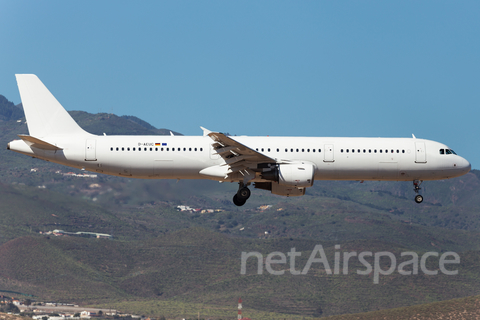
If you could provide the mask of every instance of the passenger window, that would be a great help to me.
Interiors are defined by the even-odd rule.
[[[119,149],[120,148],[116,147],[116,151],[119,151]]]
[[[194,148],[194,151],[197,151],[197,148]]]
[[[153,150],[150,146],[150,151],[154,151]]]
[[[296,149],[296,152],[299,152],[299,149]]]
[[[354,151],[356,150],[352,149],[352,153],[356,152]]]
[[[136,151],[136,149],[137,148],[133,147],[133,151]]]
[[[279,152],[279,149],[277,147],[276,151]]]
[[[302,152],[304,152],[304,149],[302,149]]]
[[[349,153],[349,149],[346,149],[346,152]]]
[[[397,149],[396,151],[398,155],[399,151],[399,150]]]
[[[203,151],[203,148],[200,148],[200,151]]]
[[[131,148],[127,147],[127,151],[130,151],[130,149]]]
[[[269,147],[267,151],[270,152],[270,148]]]
[[[285,149],[285,152],[288,152],[288,149]]]
[[[405,153],[405,150],[402,150],[402,153]]]
[[[169,148],[166,148],[166,151],[169,151]]]
[[[155,151],[158,151],[158,148],[156,146]]]
[[[315,149],[312,149],[312,152],[315,152]]]
[[[192,151],[192,148],[189,148],[189,151]]]
[[[307,152],[310,152],[310,149],[307,149]]]
[[[377,153],[377,151],[378,150],[374,149],[374,153]]]
[[[341,153],[345,152],[343,151],[345,150],[341,149]]]
[[[359,148],[357,151],[359,154],[361,152]]]
[[[113,147],[111,147],[110,150],[113,151]]]

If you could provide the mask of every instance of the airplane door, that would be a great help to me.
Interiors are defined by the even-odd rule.
[[[324,162],[334,162],[334,145],[332,144],[326,144],[324,148]]]
[[[426,155],[425,142],[416,142],[415,145],[415,162],[418,163],[426,163]]]
[[[94,139],[87,139],[86,142],[85,157],[85,161],[96,161],[96,140]]]

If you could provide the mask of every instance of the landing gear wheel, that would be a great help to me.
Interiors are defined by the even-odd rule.
[[[421,180],[413,180],[414,190],[416,194],[415,198],[414,198],[416,203],[421,203],[423,200],[423,196],[420,195],[419,192],[421,190],[420,185],[421,185],[423,181]]]
[[[246,201],[250,196],[251,194],[250,190],[246,187],[242,187],[244,188],[239,189],[236,195],[237,195],[237,198],[241,199]]]
[[[246,202],[247,199],[240,199],[236,193],[233,198],[233,203],[237,206],[243,206]]]
[[[415,197],[415,201],[416,203],[420,203],[423,202],[423,196],[421,195],[416,195]]]

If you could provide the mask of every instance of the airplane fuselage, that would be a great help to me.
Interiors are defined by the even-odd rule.
[[[447,154],[446,150],[451,150],[445,145],[434,141],[412,138],[368,138],[308,137],[257,137],[235,136],[234,139],[265,155],[278,160],[301,161],[309,161],[315,165],[315,180],[388,180],[401,181],[446,179],[462,175],[470,170],[470,163],[454,153]],[[63,150],[46,150],[28,147],[21,139],[15,141],[18,146],[10,145],[10,149],[38,158],[73,167],[106,174],[147,179],[211,179],[221,181],[234,181],[223,177],[207,176],[199,173],[202,169],[226,163],[212,148],[210,138],[206,136],[96,136],[92,135],[79,139],[60,137],[55,138],[56,144],[63,146]],[[252,182],[265,181],[257,176]]]

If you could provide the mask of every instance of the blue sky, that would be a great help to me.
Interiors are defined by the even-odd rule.
[[[20,100],[14,73],[36,73],[67,110],[82,110],[90,112],[112,112],[119,115],[134,115],[160,128],[167,128],[189,135],[201,135],[200,125],[212,130],[247,135],[409,137],[413,133],[419,137],[443,142],[468,159],[476,169],[480,169],[479,127],[480,73],[480,2],[465,1],[142,1],[0,1],[0,93],[17,104]]]

